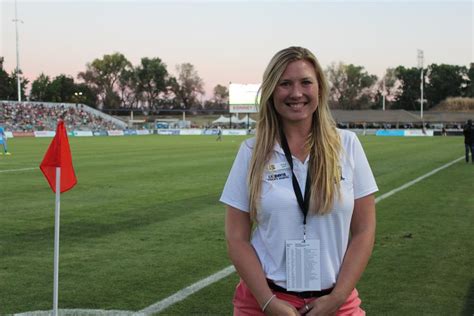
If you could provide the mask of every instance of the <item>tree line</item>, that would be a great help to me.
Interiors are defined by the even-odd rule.
[[[77,75],[78,82],[73,77],[63,74],[52,78],[42,73],[32,83],[28,99],[32,101],[82,103],[104,110],[143,108],[150,112],[171,109],[202,110],[219,110],[226,109],[228,105],[228,88],[220,84],[214,87],[213,96],[210,100],[201,100],[204,93],[204,82],[193,65],[189,63],[183,63],[176,66],[176,77],[170,74],[165,63],[158,57],[151,58],[145,57],[135,67],[122,53],[113,53],[94,60],[86,65],[86,69]],[[350,110],[367,109],[381,109],[384,95],[386,109],[418,110],[420,106],[421,69],[413,67],[409,68],[402,66],[387,69],[385,75],[381,78],[369,73],[361,66],[339,62],[331,64],[325,70],[330,85],[330,96],[329,101],[331,108]],[[470,67],[444,64],[432,64],[423,69],[425,110],[430,109],[449,97],[461,97],[474,98],[474,63],[470,63]],[[17,77],[14,70],[10,75],[3,68],[3,57],[0,57],[0,99],[9,100],[17,100]],[[28,79],[21,77],[21,86],[22,100],[26,97],[25,93]]]

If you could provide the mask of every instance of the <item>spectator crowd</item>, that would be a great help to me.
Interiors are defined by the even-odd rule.
[[[57,120],[61,118],[65,123],[67,130],[72,131],[88,130],[93,131],[118,129],[114,122],[108,121],[101,117],[85,110],[83,105],[59,105],[53,106],[40,103],[32,103],[26,102],[18,103],[0,102],[0,123],[7,131],[21,131],[25,132],[51,130],[52,131],[56,129]]]

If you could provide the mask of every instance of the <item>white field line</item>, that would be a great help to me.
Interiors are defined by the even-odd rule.
[[[76,309],[59,309],[59,315],[76,316],[107,316],[111,315],[130,316],[136,316],[149,315],[160,312],[174,304],[185,299],[196,292],[222,279],[235,272],[234,266],[229,266],[214,274],[191,285],[162,300],[147,307],[137,312],[127,311],[98,310]],[[377,203],[393,195],[398,192],[407,188],[426,178],[431,176],[465,158],[462,156],[411,181],[376,198],[374,203]],[[47,316],[51,315],[52,311],[35,311],[16,314],[13,316]]]
[[[4,170],[0,170],[0,173],[14,172],[21,171],[25,171],[38,169],[39,171],[39,167],[33,167],[35,168],[30,168],[14,169]]]
[[[464,155],[450,162],[423,175],[403,185],[384,194],[383,194],[375,199],[376,204],[377,203],[384,199],[389,197],[394,194],[411,186],[418,182],[423,180],[428,177],[429,177],[438,172],[450,166],[463,159],[464,159]]]
[[[234,266],[228,266],[228,267],[214,274],[191,285],[162,300],[146,308],[139,311],[139,313],[143,313],[147,315],[160,312],[163,310],[176,303],[183,300],[189,296],[205,287],[222,279],[235,272]]]

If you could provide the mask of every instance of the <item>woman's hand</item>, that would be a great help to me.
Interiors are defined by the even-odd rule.
[[[287,302],[283,300],[281,300],[275,297],[270,303],[265,310],[265,315],[272,316],[300,316],[300,314],[296,309],[296,308]]]
[[[321,297],[303,306],[299,311],[300,315],[313,316],[330,316],[335,315],[341,306],[343,305],[344,301],[340,302],[342,300],[330,294]]]

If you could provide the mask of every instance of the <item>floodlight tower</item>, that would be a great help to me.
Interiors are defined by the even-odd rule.
[[[18,19],[17,10],[17,1],[15,0],[15,19],[12,21],[15,22],[16,34],[16,63],[17,61],[16,68],[17,82],[18,98],[18,102],[21,102],[21,87],[20,76],[19,57],[19,37],[18,26],[18,22],[23,23],[23,21]]]
[[[420,90],[421,94],[420,103],[420,118],[423,119],[423,110],[424,96],[423,96],[424,80],[423,68],[424,60],[424,55],[423,50],[419,50],[418,48],[418,66],[421,70],[421,79]]]
[[[386,90],[386,86],[385,79],[386,73],[383,78],[383,82],[382,99],[383,111],[385,111],[385,106]]]

